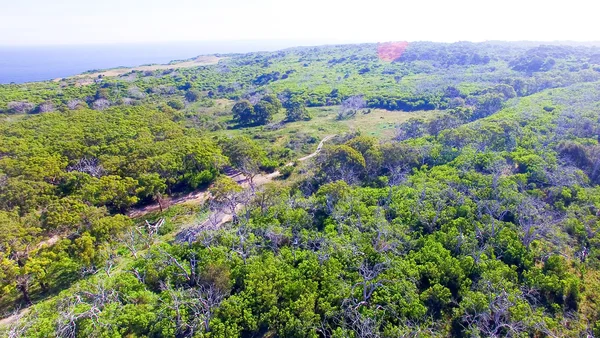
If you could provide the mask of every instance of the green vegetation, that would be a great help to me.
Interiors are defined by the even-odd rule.
[[[395,62],[380,61],[374,44],[297,48],[277,52],[232,55],[211,66],[127,73],[86,83],[80,78],[0,87],[0,296],[0,306],[6,318],[0,329],[7,336],[123,337],[280,337],[519,336],[600,336],[600,61],[600,48],[506,43],[458,44],[411,43]],[[141,209],[153,203],[160,204],[149,213]],[[127,217],[134,208],[140,218]],[[186,200],[191,191],[201,195]]]
[[[259,99],[257,103],[253,105],[247,100],[243,100],[236,103],[232,108],[233,118],[239,125],[263,125],[272,121],[274,115],[278,113],[282,109],[282,105],[279,99],[274,94],[269,94]]]

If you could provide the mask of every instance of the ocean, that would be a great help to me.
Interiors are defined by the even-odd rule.
[[[66,46],[16,46],[12,47],[0,46],[0,84],[50,80],[79,74],[89,70],[136,66],[155,63],[162,64],[175,60],[188,59],[200,55],[220,53],[241,53],[259,51],[272,51],[290,47],[305,45],[317,45],[328,41],[235,41],[213,42],[193,42],[128,44]]]

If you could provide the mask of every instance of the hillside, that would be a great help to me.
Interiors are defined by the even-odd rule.
[[[0,333],[12,337],[417,337],[600,336],[600,50],[600,46],[503,42],[465,43],[400,42],[396,43],[302,47],[273,52],[203,56],[188,62],[95,73],[54,81],[0,86],[0,311]]]

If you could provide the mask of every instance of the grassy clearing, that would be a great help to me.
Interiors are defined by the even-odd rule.
[[[28,114],[16,114],[6,115],[0,114],[0,122],[7,123],[12,123],[17,122],[20,120],[24,119]]]
[[[299,155],[304,155],[314,151],[314,145],[320,141],[325,136],[334,134],[341,135],[352,132],[359,131],[364,134],[372,136],[382,140],[390,140],[395,134],[395,127],[411,118],[420,118],[429,119],[439,113],[435,111],[419,111],[413,112],[391,111],[379,109],[371,109],[369,114],[362,112],[351,118],[343,120],[337,120],[337,114],[339,110],[339,106],[308,108],[313,118],[309,121],[300,121],[289,123],[284,123],[281,128],[272,130],[267,126],[263,126],[221,130],[216,134],[229,136],[244,135],[268,142],[270,146],[277,146],[295,148],[289,144],[297,140],[304,140],[303,144],[293,150]],[[221,102],[214,108],[215,118],[224,123],[228,123],[232,115],[223,113],[229,104]],[[282,112],[273,117],[275,122],[284,120],[286,115]]]
[[[218,64],[217,63],[224,58],[215,56],[210,55],[206,56],[200,56],[192,60],[169,64],[162,64],[150,65],[126,68],[118,68],[92,73],[86,73],[74,76],[74,78],[97,78],[98,76],[109,77],[119,76],[134,71],[150,71],[172,69],[188,68]],[[61,80],[62,79],[57,79],[54,81]]]
[[[389,139],[393,137],[395,129],[398,125],[413,117],[417,117],[430,118],[434,114],[431,112],[412,112],[390,111],[379,109],[371,109],[369,113],[359,113],[355,116],[349,119],[341,120],[337,120],[338,106],[332,106],[330,107],[321,107],[309,109],[313,117],[311,121],[301,121],[286,124],[283,129],[279,130],[282,134],[287,134],[297,132],[303,132],[319,138],[331,134],[341,134],[349,132],[358,131],[382,139]]]

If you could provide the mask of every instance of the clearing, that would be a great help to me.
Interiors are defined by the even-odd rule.
[[[326,107],[307,108],[313,118],[308,121],[301,121],[286,123],[274,127],[266,126],[250,127],[221,130],[216,133],[230,136],[245,135],[255,139],[259,142],[264,141],[276,146],[297,148],[289,145],[296,142],[298,149],[293,149],[299,157],[312,152],[318,141],[329,135],[341,135],[358,130],[365,135],[372,136],[383,141],[392,139],[395,135],[397,127],[411,118],[422,118],[427,120],[437,115],[439,111],[416,111],[412,112],[396,111],[391,111],[380,109],[369,109],[365,110],[348,119],[338,120],[337,116],[340,106],[330,106]],[[230,123],[231,115],[228,111],[233,104],[231,101],[230,105],[222,105],[217,109],[214,118],[224,123]],[[283,111],[275,115],[273,121],[283,121],[286,117]],[[313,141],[308,142],[307,137],[311,137]]]
[[[73,78],[98,78],[99,76],[106,77],[113,77],[122,75],[134,71],[149,71],[173,69],[198,67],[217,64],[224,57],[219,57],[212,55],[200,56],[192,60],[168,64],[159,64],[125,68],[115,68],[97,72],[80,74],[72,77]],[[59,81],[63,79],[57,79],[54,81]]]

